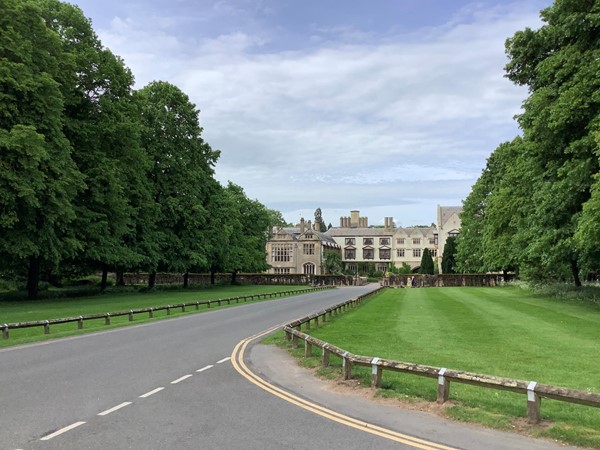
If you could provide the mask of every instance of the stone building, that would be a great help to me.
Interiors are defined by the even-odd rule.
[[[277,274],[292,274],[321,275],[326,273],[324,262],[325,256],[328,251],[340,252],[340,246],[330,236],[320,231],[321,227],[320,221],[315,221],[314,225],[302,218],[299,224],[295,227],[277,227],[273,229],[273,233],[266,246],[267,256],[267,262],[272,267],[266,272]]]
[[[302,220],[296,227],[275,229],[272,237],[267,244],[267,261],[272,267],[268,273],[299,273],[320,275],[325,273],[323,262],[326,251],[336,251],[340,253],[346,272],[368,272],[370,264],[377,271],[385,272],[393,265],[400,268],[405,262],[414,270],[419,268],[424,249],[428,248],[441,270],[441,259],[446,239],[450,236],[456,236],[460,229],[460,217],[461,207],[437,206],[437,225],[408,227],[396,227],[392,217],[384,217],[384,226],[368,226],[368,217],[361,217],[358,210],[351,211],[349,216],[340,218],[340,226],[331,228],[325,232],[320,232],[322,220],[318,209],[315,218],[315,224]]]

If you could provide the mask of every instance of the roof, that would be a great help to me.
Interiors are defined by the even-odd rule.
[[[441,227],[448,221],[453,214],[457,214],[459,217],[463,209],[463,206],[439,206],[439,218],[438,216],[439,224],[437,224]]]

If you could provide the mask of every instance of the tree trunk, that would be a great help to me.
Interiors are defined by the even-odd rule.
[[[32,300],[37,299],[38,293],[39,284],[40,268],[40,258],[32,255],[29,259],[28,276],[27,287],[28,295],[28,299]]]
[[[189,272],[185,272],[183,276],[183,288],[188,288],[189,286]]]
[[[237,271],[232,271],[231,276],[231,283],[232,285],[236,283]]]
[[[116,286],[125,286],[124,275],[124,271],[116,271]]]
[[[107,278],[108,270],[106,264],[103,263],[102,265],[102,269],[101,288],[101,292],[103,292],[106,290],[107,286]]]
[[[582,285],[581,281],[579,277],[579,269],[576,261],[575,260],[571,260],[571,269],[573,276],[574,282],[576,287],[580,287]]]
[[[148,284],[148,288],[150,289],[154,289],[156,285],[156,273],[157,272],[153,271],[149,273]]]
[[[210,274],[210,283],[211,285],[215,285],[215,273],[214,269],[211,269]]]

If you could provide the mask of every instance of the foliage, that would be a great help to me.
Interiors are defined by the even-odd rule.
[[[324,258],[324,265],[328,274],[342,274],[343,263],[340,252],[335,250],[325,251]]]
[[[456,273],[456,254],[457,250],[456,237],[448,237],[445,244],[443,252],[441,268],[443,274],[449,274]]]
[[[600,210],[598,198],[600,107],[600,79],[597,75],[600,68],[600,47],[596,37],[600,32],[600,3],[589,1],[556,0],[553,5],[540,13],[544,24],[539,30],[524,29],[507,40],[506,47],[510,60],[506,67],[507,77],[515,83],[529,88],[529,96],[523,104],[523,113],[516,117],[524,135],[498,147],[465,203],[461,217],[464,228],[459,239],[458,268],[463,271],[516,270],[527,280],[572,280],[576,286],[581,286],[580,275],[600,268],[600,251],[595,244],[600,233]]]
[[[434,274],[434,263],[429,249],[425,248],[423,251],[420,267],[419,274]]]
[[[26,278],[29,298],[37,297],[40,280],[57,284],[71,276],[102,272],[102,287],[107,288],[107,271],[164,270],[185,272],[195,269],[218,267],[235,272],[239,270],[260,271],[266,267],[264,249],[268,226],[284,222],[280,213],[268,210],[257,201],[247,199],[242,189],[231,184],[224,189],[214,178],[214,167],[220,154],[203,141],[198,111],[185,93],[169,83],[156,81],[138,91],[133,91],[133,75],[120,58],[103,46],[79,7],[56,0],[5,0],[0,3],[0,53],[3,59],[0,80],[0,275],[16,281]]]

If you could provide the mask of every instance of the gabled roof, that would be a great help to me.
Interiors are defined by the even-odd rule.
[[[461,206],[440,206],[439,209],[440,215],[439,219],[440,221],[439,226],[443,227],[443,226],[450,218],[453,214],[457,214],[460,218],[461,211],[462,213],[463,207]]]

